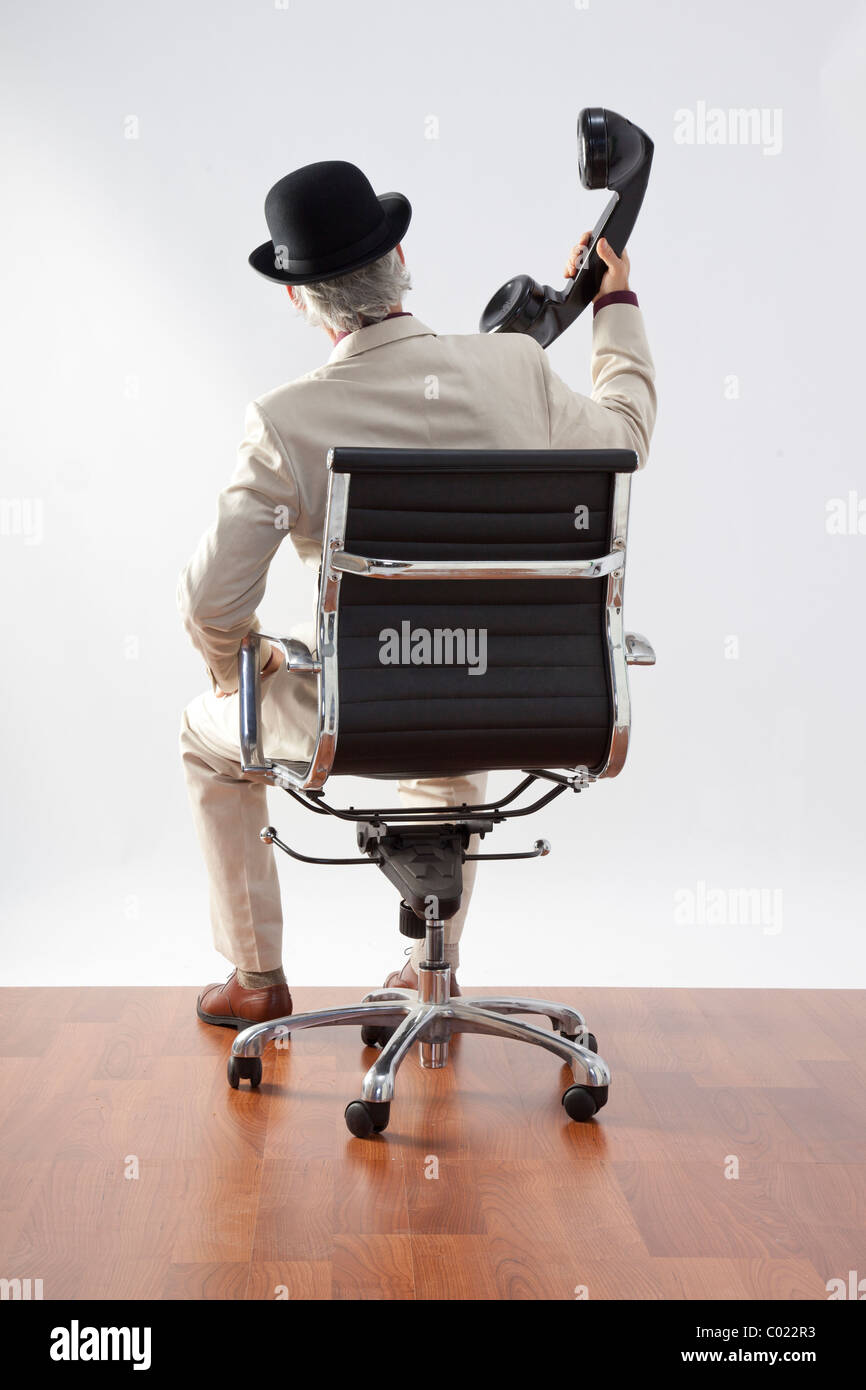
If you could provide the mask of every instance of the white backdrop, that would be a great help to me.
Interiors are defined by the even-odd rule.
[[[376,0],[149,0],[148,4],[30,2],[4,17],[2,284],[2,588],[4,603],[3,983],[204,983],[229,969],[211,949],[205,879],[186,804],[176,745],[181,708],[204,686],[202,668],[175,615],[175,582],[232,470],[246,401],[324,361],[330,344],[246,265],[248,250],[265,239],[264,193],[284,172],[317,159],[344,158],[361,165],[378,191],[404,190],[415,212],[403,246],[416,283],[406,305],[440,332],[474,332],[485,300],[507,276],[525,270],[558,286],[568,247],[595,221],[607,195],[583,191],[577,179],[574,119],[582,105],[607,105],[638,122],[657,142],[653,175],[629,252],[657,368],[660,412],[649,465],[634,484],[625,620],[656,645],[658,666],[632,672],[633,743],[622,777],[496,833],[500,850],[547,835],[554,851],[545,861],[483,866],[463,946],[462,978],[474,983],[813,986],[864,986],[863,740],[859,722],[866,645],[860,631],[866,550],[863,396],[862,170],[866,153],[866,11],[862,4],[735,0],[723,6],[630,0],[442,0],[436,5]],[[283,863],[289,982],[374,984],[401,959],[394,892],[380,875]],[[266,630],[305,615],[313,593],[288,544],[277,560],[261,618]],[[351,829],[322,823],[272,792],[271,820],[307,851],[352,853]],[[577,389],[589,390],[589,312],[550,349],[555,368]],[[719,117],[746,108],[763,114],[750,139],[711,143]]]

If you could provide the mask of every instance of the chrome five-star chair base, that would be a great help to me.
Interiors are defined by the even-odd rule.
[[[419,990],[383,989],[370,992],[361,1003],[276,1019],[251,1026],[236,1036],[228,1065],[229,1082],[236,1088],[242,1078],[257,1086],[262,1076],[261,1051],[272,1039],[277,1047],[285,1046],[293,1030],[341,1024],[360,1024],[363,1042],[380,1047],[379,1055],[363,1080],[360,1099],[349,1103],[344,1114],[349,1131],[362,1138],[387,1128],[399,1066],[414,1044],[418,1044],[421,1067],[434,1069],[447,1066],[449,1038],[455,1031],[493,1034],[541,1046],[571,1065],[575,1083],[564,1092],[561,1102],[572,1120],[588,1120],[606,1103],[611,1072],[596,1052],[596,1042],[579,1011],[560,1003],[519,997],[457,998],[450,997],[450,967],[442,961],[444,921],[431,920],[426,925],[426,960],[419,966]],[[554,1031],[512,1017],[519,1013],[549,1018]]]

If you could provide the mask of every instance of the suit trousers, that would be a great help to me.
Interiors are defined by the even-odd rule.
[[[222,697],[209,690],[191,702],[183,714],[180,737],[181,757],[195,826],[209,878],[211,924],[215,949],[243,971],[262,972],[279,968],[283,959],[283,914],[273,846],[263,844],[258,833],[269,821],[265,782],[244,775],[240,762],[238,693]],[[261,725],[265,755],[305,762],[311,756],[317,719],[317,683],[314,676],[280,670],[262,680]],[[405,780],[398,784],[400,800],[407,808],[481,803],[486,795],[487,773],[472,776]],[[445,924],[446,959],[454,970],[459,963],[459,943],[475,879],[476,862],[464,865],[461,911]],[[415,967],[423,957],[424,941],[414,943],[412,960]],[[474,835],[469,850],[478,853],[479,839]],[[389,784],[370,781],[378,789]]]

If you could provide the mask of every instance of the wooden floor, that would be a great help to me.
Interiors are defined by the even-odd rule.
[[[442,1072],[423,1072],[414,1057],[403,1064],[389,1129],[374,1141],[351,1138],[342,1115],[372,1057],[353,1028],[301,1034],[285,1052],[268,1049],[260,1091],[228,1089],[224,1061],[234,1033],[198,1023],[191,989],[30,989],[0,990],[0,1277],[43,1279],[44,1298],[274,1299],[282,1289],[291,1299],[573,1299],[582,1287],[591,1299],[826,1298],[825,1282],[866,1268],[866,991],[506,990],[566,1000],[582,1008],[614,1073],[609,1105],[586,1126],[569,1123],[559,1101],[570,1074],[547,1052],[505,1040],[464,1034],[452,1043],[452,1064]],[[298,989],[296,1010],[356,999],[358,990]]]

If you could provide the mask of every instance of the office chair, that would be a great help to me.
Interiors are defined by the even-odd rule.
[[[350,1132],[362,1138],[386,1129],[400,1063],[416,1042],[425,1069],[446,1066],[450,1036],[457,1032],[489,1033],[541,1046],[571,1064],[574,1080],[561,1099],[571,1120],[588,1121],[607,1102],[610,1073],[580,1012],[567,1005],[533,999],[451,997],[443,928],[460,907],[463,863],[470,859],[511,860],[548,854],[546,840],[521,853],[470,853],[471,837],[487,838],[496,826],[621,772],[631,729],[627,666],[654,664],[655,656],[645,638],[624,632],[622,606],[630,484],[638,458],[628,450],[456,450],[338,447],[328,453],[329,485],[319,585],[317,653],[295,639],[267,638],[284,654],[288,670],[317,676],[319,720],[314,749],[308,764],[266,757],[260,742],[260,632],[249,633],[239,655],[240,758],[246,775],[266,779],[317,815],[332,815],[355,825],[359,856],[328,860],[297,852],[267,826],[260,837],[304,863],[377,866],[400,894],[399,932],[426,943],[418,990],[374,989],[360,1003],[257,1023],[237,1034],[228,1063],[229,1083],[259,1085],[265,1044],[303,1028],[359,1023],[363,1041],[381,1050],[344,1115]],[[518,785],[497,801],[422,809],[339,807],[325,800],[325,781],[340,774],[373,779],[420,778],[506,769],[522,773]],[[547,1017],[553,1030],[512,1017],[517,1014]]]

